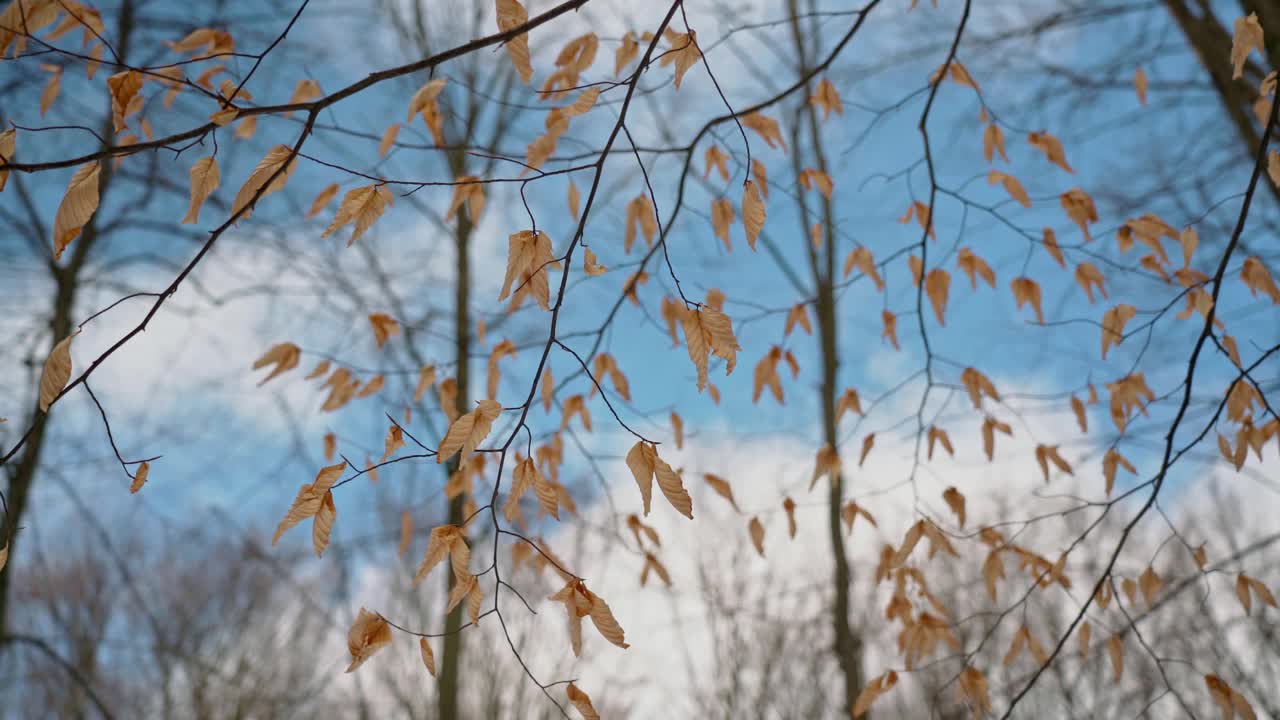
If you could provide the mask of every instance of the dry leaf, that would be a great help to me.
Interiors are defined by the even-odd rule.
[[[713,200],[711,208],[711,219],[714,233],[716,237],[722,240],[727,251],[731,251],[730,229],[735,219],[734,209],[731,201],[726,197]]]
[[[70,379],[72,371],[72,362],[70,352],[71,343],[76,334],[72,334],[55,344],[45,362],[41,373],[39,405],[42,412],[47,412],[50,406],[66,386]]]
[[[491,400],[480,400],[476,409],[459,417],[453,421],[438,448],[436,459],[438,464],[443,463],[454,455],[460,453],[459,463],[465,462],[475,450],[476,445],[488,436],[493,423],[502,412],[502,405]]]
[[[1234,22],[1232,44],[1230,55],[1233,71],[1232,79],[1240,79],[1243,74],[1243,69],[1251,52],[1256,48],[1264,57],[1266,53],[1264,32],[1255,12],[1246,17],[1237,18]]]
[[[399,323],[388,315],[381,313],[369,314],[368,319],[372,327],[376,342],[379,349],[382,348],[389,338],[393,337],[399,334],[401,329]]]
[[[220,185],[220,174],[218,166],[214,157],[210,156],[197,161],[190,170],[190,203],[186,214],[180,224],[192,224],[198,222],[198,218],[200,207],[207,198]]]
[[[0,158],[7,162],[13,160],[16,149],[16,130],[11,128],[0,133]],[[0,169],[0,190],[2,192],[7,182],[9,169]]]
[[[1136,308],[1127,304],[1119,304],[1103,314],[1102,325],[1101,353],[1104,360],[1111,345],[1118,345],[1124,340],[1124,327],[1136,314]]]
[[[729,501],[735,511],[741,512],[734,497],[732,489],[728,482],[719,476],[711,473],[704,474],[704,479],[714,492]]]
[[[1039,284],[1027,277],[1019,277],[1011,281],[1011,289],[1014,296],[1017,309],[1021,309],[1025,303],[1029,303],[1035,312],[1038,324],[1044,325],[1044,320],[1041,303],[1041,290]]]
[[[748,527],[750,537],[753,545],[761,557],[765,557],[764,545],[765,529],[763,525],[757,517],[753,517],[750,521]]]
[[[436,677],[436,668],[434,655],[431,647],[426,637],[422,637],[419,641],[421,658],[425,667],[432,677]]]
[[[118,133],[126,128],[125,118],[133,112],[130,108],[135,98],[139,96],[144,80],[143,74],[132,69],[113,75],[107,79],[108,86],[112,101],[112,115],[114,132]]]
[[[1075,173],[1074,169],[1067,162],[1063,145],[1058,138],[1047,132],[1033,132],[1028,134],[1028,142],[1034,147],[1042,151],[1050,162],[1060,167],[1069,173]]]
[[[83,227],[87,224],[99,205],[99,184],[100,165],[96,160],[79,166],[73,174],[56,214],[53,229],[54,260],[58,260],[69,243],[79,235]]]
[[[1066,261],[1056,239],[1056,234],[1051,228],[1045,227],[1042,233],[1042,244],[1056,262],[1064,269],[1066,268]]]
[[[749,180],[745,183],[741,207],[742,207],[743,222],[749,246],[754,250],[756,241],[761,231],[766,218],[766,213],[764,203],[754,182]]]
[[[511,294],[514,284],[517,300],[525,293],[530,293],[544,310],[549,310],[550,299],[547,270],[554,261],[551,240],[545,232],[525,230],[510,235],[508,243],[508,259],[506,273],[498,301],[504,300]]]
[[[1134,85],[1137,96],[1141,105],[1145,105],[1147,101],[1148,79],[1142,67],[1138,67],[1135,72],[1134,79]]]
[[[324,188],[315,198],[309,210],[305,216],[306,219],[310,219],[324,210],[333,199],[340,188],[337,183],[333,183]]]
[[[1025,189],[1017,178],[1011,175],[995,170],[991,170],[988,174],[988,184],[991,185],[998,183],[1002,184],[1008,194],[1015,200],[1025,208],[1031,208],[1031,200]]]
[[[526,31],[506,42],[506,46],[509,57],[524,83],[528,84],[533,74],[528,43],[528,34]],[[506,32],[514,29],[528,22],[528,14],[523,5],[517,0],[496,0],[497,16],[497,25],[500,32]]]
[[[945,327],[945,313],[948,297],[950,282],[950,275],[939,267],[929,271],[925,278],[925,291],[928,296],[939,324]],[[896,338],[894,344],[896,350],[897,346]]]
[[[581,618],[589,616],[601,636],[614,645],[624,649],[630,647],[625,641],[624,632],[604,600],[590,591],[580,579],[572,579],[559,591],[547,598],[550,600],[563,603],[568,615],[571,644],[575,657],[581,654]]]
[[[943,494],[943,499],[951,510],[957,517],[958,525],[963,528],[966,521],[966,504],[965,497],[954,487],[948,487]]]
[[[267,153],[254,169],[237,194],[232,204],[231,215],[240,219],[248,218],[252,212],[252,204],[283,188],[298,164],[293,156],[293,150],[286,145],[276,145]]]
[[[736,364],[736,352],[741,349],[733,332],[731,320],[723,313],[709,306],[705,306],[699,309],[685,310],[681,313],[681,321],[685,336],[688,354],[697,371],[697,386],[700,392],[707,386],[709,354],[713,353],[726,361],[726,375],[731,374]]]
[[[135,472],[132,482],[129,489],[131,494],[136,493],[142,488],[147,481],[150,467],[149,462],[144,461],[140,464]]]
[[[407,552],[411,544],[413,535],[413,523],[411,514],[407,511],[403,511],[401,515],[400,537],[397,549],[397,556],[403,558]]]
[[[1113,670],[1113,676],[1114,682],[1118,683],[1122,677],[1124,668],[1123,657],[1123,644],[1121,635],[1117,634],[1112,636],[1108,642],[1108,650]]]
[[[1011,426],[994,418],[989,416],[984,419],[982,430],[984,451],[989,461],[993,459],[994,449],[994,432],[998,430],[1007,435],[1012,436]]]
[[[395,143],[401,126],[399,123],[394,123],[387,128],[381,137],[378,148],[378,152],[379,158],[384,158]]]
[[[1001,157],[1006,163],[1009,162],[1005,149],[1004,142],[1004,137],[1000,128],[994,122],[986,125],[983,136],[984,154],[984,158],[988,163],[993,162],[994,153],[998,151]]]
[[[320,506],[313,521],[313,546],[318,557],[322,557],[323,551],[328,547],[332,525],[336,518],[336,506],[334,502],[332,492],[324,492]]]
[[[1096,206],[1093,200],[1086,192],[1079,188],[1074,188],[1060,195],[1060,202],[1068,217],[1079,226],[1087,242],[1092,240],[1089,228],[1089,224],[1098,222],[1098,215]]]
[[[321,512],[326,497],[346,466],[344,462],[322,468],[312,483],[302,485],[286,515],[281,521],[273,534],[272,545],[276,545],[285,532],[309,517],[314,517]],[[313,536],[320,531],[313,529]],[[327,528],[324,535],[327,543]],[[332,505],[331,495],[328,503]],[[332,522],[332,517],[327,521]]]
[[[379,219],[387,207],[393,203],[393,197],[386,186],[378,184],[353,189],[345,194],[332,222],[320,237],[326,237],[346,225],[354,224],[353,234],[347,242],[348,248]]]
[[[566,696],[569,701],[579,713],[584,720],[600,720],[600,717],[594,707],[588,695],[571,682],[566,689]]]
[[[794,540],[797,530],[795,515],[796,503],[789,497],[785,497],[783,503],[783,508],[788,520],[788,533],[790,538]]]
[[[350,673],[356,669],[382,648],[390,644],[392,640],[391,628],[380,615],[368,611],[362,606],[355,621],[349,629],[348,640],[348,647],[352,660],[345,672]]]
[[[285,342],[273,346],[253,363],[252,369],[256,370],[269,365],[275,365],[271,373],[258,383],[259,386],[285,372],[298,366],[301,350],[295,343]]]
[[[859,718],[867,712],[877,699],[893,687],[897,681],[897,674],[893,671],[889,671],[884,674],[873,679],[860,691],[850,711],[853,718]]]
[[[838,115],[843,115],[843,107],[840,96],[829,79],[823,78],[819,83],[813,95],[809,97],[808,102],[815,107],[823,109],[823,122],[827,120],[830,113],[834,112]]]
[[[883,310],[882,317],[883,329],[881,339],[888,339],[896,350],[900,350],[899,344],[896,331],[896,316],[888,310]]]

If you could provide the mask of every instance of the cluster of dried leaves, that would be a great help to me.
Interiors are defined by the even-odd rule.
[[[251,94],[229,78],[214,88],[213,78],[227,70],[216,58],[235,49],[230,34],[203,27],[170,44],[172,51],[204,63],[205,70],[192,82],[179,64],[156,71],[125,69],[105,78],[120,162],[141,136],[153,140],[143,89],[162,86],[165,108],[184,90],[203,90],[213,104],[211,128],[236,124],[235,137],[252,138],[260,112],[250,111]],[[951,611],[930,589],[921,565],[939,554],[960,557],[945,531],[930,517],[909,525],[899,546],[884,545],[875,577],[894,586],[885,617],[901,626],[897,642],[906,673],[944,647],[960,651]],[[499,453],[503,467],[508,447],[483,448],[504,412],[519,413],[517,432],[529,407],[506,408],[497,401],[502,361],[518,354],[511,340],[496,343],[488,362],[487,395],[470,413],[456,413],[457,380],[437,377],[435,366],[421,367],[414,402],[433,388],[450,425],[433,454],[437,465],[456,458],[446,491],[455,498],[485,472],[485,452]],[[1217,329],[1234,366],[1244,369],[1234,340],[1214,313],[1213,278],[1191,267],[1200,240],[1194,227],[1178,229],[1151,213],[1124,221],[1114,238],[1121,254],[1143,245],[1139,266],[1183,290],[1187,303],[1179,319],[1198,317]],[[529,299],[543,312],[556,313],[560,304],[550,272],[567,273],[573,249],[582,246],[585,278],[608,274],[592,251],[574,240],[560,252],[546,232],[530,228],[509,235],[507,266],[498,298],[514,313]],[[696,387],[719,401],[719,390],[709,380],[713,358],[732,374],[741,348],[722,292],[712,289],[703,303],[664,297],[661,310],[674,346],[683,343],[696,374]],[[638,486],[641,514],[628,514],[627,523],[644,555],[641,585],[653,574],[671,585],[657,532],[640,519],[651,512],[653,482],[677,514],[693,519],[693,503],[681,473],[660,456],[657,444],[640,437],[624,458]],[[82,28],[90,80],[100,67],[104,29],[98,12],[75,0],[27,0],[10,4],[0,15],[0,28],[26,27],[26,33],[0,30],[0,50],[20,54],[37,31],[49,42]],[[540,516],[558,520],[574,501],[558,478],[564,451],[558,434],[525,457],[515,454],[501,515],[514,526],[525,527],[523,497],[532,489]],[[625,650],[625,633],[607,604],[540,544],[524,540],[513,549],[513,560],[552,566],[566,584],[547,599],[565,606],[572,654],[582,653],[582,618],[589,618],[602,638]],[[484,617],[481,573],[473,573],[467,526],[445,525],[433,528],[415,583],[447,558],[454,578],[446,612],[464,603],[473,626]],[[1070,588],[1065,552],[1052,560],[988,527],[977,534],[987,553],[981,573],[994,603],[1009,560],[1036,586]],[[1218,434],[1220,452],[1236,469],[1280,431],[1280,419],[1254,423],[1266,404],[1253,383],[1240,378],[1225,395],[1227,420],[1239,426],[1234,439]],[[758,157],[751,162],[737,207],[726,195],[712,199],[710,231],[729,251],[737,221],[753,251],[766,221],[767,168]],[[326,550],[338,512],[334,491],[348,465],[345,461],[322,468],[312,482],[301,486],[272,537],[275,544],[288,529],[310,518],[316,555]],[[51,227],[55,262],[73,244],[97,210],[105,155],[73,168]],[[224,227],[249,217],[258,203],[284,188],[298,165],[298,146],[275,145],[240,184]],[[348,246],[361,239],[394,203],[388,183],[380,181],[346,191],[321,237],[351,228]],[[543,100],[560,100],[576,90],[596,59],[600,40],[590,32],[564,44],[538,94]],[[553,155],[571,120],[593,111],[603,89],[592,85],[545,115],[545,131],[527,147],[527,170],[536,172]],[[983,416],[981,445],[988,460],[994,459],[996,432],[1013,436],[1012,425],[994,416],[1002,397],[989,376],[970,366],[958,376],[975,410]],[[607,384],[625,401],[632,396],[627,378],[612,355],[598,353],[587,370],[594,382],[590,393],[563,400],[560,431],[576,419],[588,433],[593,426],[586,402]],[[325,359],[307,375],[329,390],[321,409],[332,412],[384,389],[381,374],[365,380]],[[1106,384],[1112,421],[1119,434],[1157,398],[1137,370]],[[785,402],[783,362],[794,382],[802,370],[793,352],[773,344],[754,367],[752,400],[757,403],[766,390],[779,405]],[[381,615],[361,608],[348,636],[352,672],[393,640],[393,629]],[[912,253],[906,261],[939,326],[946,322],[953,272]],[[1057,265],[1071,276],[1090,304],[1110,300],[1105,273],[1089,261],[1070,268],[1054,230],[1045,227],[1040,244]],[[658,67],[671,67],[675,89],[704,58],[695,32],[666,28]],[[641,236],[650,254],[662,235],[653,199],[643,192],[628,202],[621,246],[629,254]],[[39,408],[47,410],[70,388],[72,335],[58,340],[45,361],[39,388]],[[180,223],[199,223],[202,206],[222,185],[217,158],[210,154],[191,163],[189,205]],[[1136,578],[1106,577],[1092,599],[1105,610],[1117,583],[1132,605],[1140,594],[1149,608],[1159,599],[1164,582],[1151,566]],[[435,77],[410,97],[406,124],[420,116],[437,144],[443,144],[441,97],[448,80]],[[486,208],[485,180],[468,176],[455,178],[446,217],[479,220]],[[1087,191],[1074,186],[1057,197],[1062,210],[1088,244],[1100,212]],[[971,247],[962,247],[953,260],[974,293],[998,289],[997,272]],[[1120,302],[1101,312],[1101,359],[1122,342],[1139,309]],[[1230,54],[1237,79],[1250,52],[1265,50],[1262,29],[1253,15],[1237,20]],[[970,665],[960,673],[955,695],[978,716],[992,710],[985,673]],[[1029,171],[1075,173],[1060,139],[1042,130],[1025,139],[1049,164]],[[1249,257],[1238,275],[1251,294],[1280,305],[1280,288],[1259,258]],[[1027,654],[1040,667],[1052,660],[1032,627],[1020,626],[1002,661],[1008,667]],[[1038,324],[1046,323],[1041,281],[1023,274],[1007,282],[1018,310],[1029,305]],[[1225,717],[1254,717],[1249,701],[1214,674],[1204,682]],[[271,369],[264,383],[300,366],[301,348],[285,341],[268,349],[252,366]],[[734,118],[772,149],[788,150],[779,121],[758,110]],[[869,247],[858,245],[844,258],[844,278],[857,271],[884,292],[881,268]],[[1009,162],[1003,129],[982,110],[982,150],[987,163]],[[1272,591],[1257,578],[1239,573],[1235,591],[1246,613],[1257,603],[1277,607]],[[1055,445],[1037,444],[1033,457],[1045,481],[1076,470]],[[658,36],[627,32],[616,51],[614,75],[620,76]],[[527,31],[504,42],[508,58],[526,85],[535,75]],[[923,244],[937,241],[932,205],[912,200],[898,222],[919,226]],[[867,683],[852,711],[859,716],[897,685],[898,672],[889,670]],[[822,78],[808,100],[826,121],[845,105],[832,81]],[[820,168],[803,168],[795,179],[801,190],[832,200],[836,182]],[[1034,203],[1015,174],[991,167],[986,178],[1026,209]],[[497,29],[510,34],[530,21],[518,0],[496,0]],[[816,455],[810,488],[843,472],[839,451],[825,445]],[[729,154],[713,143],[705,149],[703,178],[730,179]],[[388,314],[367,317],[377,349],[401,336],[400,324]],[[982,93],[973,75],[953,57],[932,76]],[[1138,472],[1114,445],[1103,455],[1102,472],[1110,496],[1118,468]],[[954,457],[956,448],[946,429],[930,424],[925,434],[927,460],[939,448]],[[807,302],[787,310],[783,338],[798,328],[813,335]],[[967,521],[966,499],[958,488],[949,486],[941,497],[961,529]],[[59,98],[63,70],[53,65],[40,103],[42,115]],[[1102,402],[1092,383],[1086,399],[1069,398],[1081,432],[1089,432],[1086,406]],[[857,388],[844,389],[835,418],[865,414]],[[1124,634],[1110,636],[1107,648],[1116,682],[1124,671]],[[393,421],[384,442],[383,464],[405,447],[404,429]],[[314,80],[303,80],[289,99],[292,106],[326,97]],[[306,218],[325,214],[340,190],[334,182],[315,197]],[[747,522],[747,536],[762,557],[765,553],[766,524],[755,514]],[[598,717],[589,697],[571,682],[566,698],[586,718]],[[1277,83],[1273,72],[1260,86],[1259,117],[1269,117]],[[740,512],[728,480],[706,472],[707,486]],[[840,510],[850,533],[859,515],[876,526],[870,510],[850,500]],[[18,132],[0,132],[0,156],[7,164],[19,151]],[[882,310],[882,338],[898,350],[897,316]],[[544,409],[551,412],[556,384],[548,367],[540,378]],[[781,501],[791,538],[797,534],[796,502],[789,495]],[[435,675],[435,661],[427,636],[418,637],[424,666]],[[401,123],[384,130],[378,156],[395,146]],[[1138,100],[1147,104],[1148,79],[1140,67],[1133,77]],[[571,216],[580,218],[581,196],[571,181],[567,201]],[[646,276],[642,269],[628,279],[626,294],[633,302]],[[1077,628],[1081,654],[1087,656],[1091,631],[1087,620]],[[130,490],[141,490],[151,466],[141,463]],[[1267,168],[1280,185],[1280,153],[1270,153]],[[684,422],[672,412],[676,448],[683,444]],[[873,432],[862,439],[859,466],[875,446]],[[815,223],[810,238],[815,249],[830,240]],[[413,525],[406,512],[400,548],[404,554]],[[1177,243],[1183,263],[1171,259],[1164,242]],[[642,65],[613,87],[634,84]],[[911,562],[921,544],[929,546],[923,562]],[[326,456],[332,459],[337,441],[327,436]],[[1198,567],[1206,566],[1203,545],[1194,555]],[[0,191],[10,171],[0,169]]]

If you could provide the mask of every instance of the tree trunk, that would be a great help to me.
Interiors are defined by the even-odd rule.
[[[1234,79],[1230,53],[1233,30],[1201,2],[1194,2],[1200,9],[1199,15],[1192,11],[1190,0],[1165,0],[1166,6],[1209,75],[1223,107],[1249,157],[1256,156],[1261,142],[1261,128],[1254,117],[1253,106],[1258,97],[1258,86],[1265,72],[1280,68],[1280,6],[1272,0],[1240,0],[1242,14],[1256,13],[1267,43],[1267,53],[1258,73],[1257,54],[1251,54],[1252,68],[1247,65],[1243,78]],[[1280,189],[1274,183],[1266,183],[1276,200],[1280,202]]]
[[[9,629],[7,618],[11,569],[14,565],[18,533],[41,462],[48,426],[48,414],[39,410],[37,397],[30,414],[30,434],[17,464],[9,467],[6,497],[7,512],[0,536],[0,542],[8,541],[9,560],[4,570],[0,570],[0,639]],[[59,267],[50,255],[48,267],[56,288],[52,307],[50,348],[72,333],[76,298],[80,287],[80,274],[90,250],[100,237],[96,212],[83,229],[81,235],[72,247],[70,257],[65,266]],[[121,62],[127,62],[134,25],[134,5],[132,0],[124,0],[118,15],[119,38],[116,47]],[[114,174],[112,162],[104,161],[100,172],[99,189],[100,198],[106,198]],[[101,132],[102,137],[111,137],[113,129],[109,113]],[[43,364],[44,357],[30,359],[34,363]],[[48,238],[40,238],[40,242],[48,242]]]
[[[819,389],[824,443],[839,455],[838,422],[836,416],[839,356],[837,303],[834,290],[835,272],[835,228],[831,202],[824,197],[821,202],[821,217],[824,233],[823,247],[810,249],[809,256],[816,294],[815,305],[820,358],[822,363],[822,382]],[[827,521],[832,557],[833,604],[831,614],[834,639],[833,649],[842,679],[842,706],[845,714],[850,714],[863,682],[861,659],[861,640],[855,633],[849,622],[852,576],[844,542],[841,514],[844,475],[840,471],[831,480],[828,490]],[[797,120],[805,119],[817,168],[826,174],[827,169],[816,111],[807,101],[797,114]],[[790,0],[790,10],[793,39],[799,60],[798,74],[802,76],[808,72],[809,64],[796,0]],[[793,130],[793,168],[798,178],[801,170],[799,128]],[[807,209],[801,199],[801,238],[806,237]],[[813,92],[807,82],[803,97],[808,98]]]
[[[455,410],[460,415],[470,411],[469,388],[469,359],[471,344],[469,244],[474,226],[468,213],[459,212],[455,241],[456,255],[455,304],[455,319],[454,324],[457,392]],[[438,687],[438,720],[455,720],[460,717],[458,700],[460,685],[459,678],[462,643],[461,631],[464,603],[460,603],[446,618]],[[464,511],[465,496],[460,494],[449,500],[447,524],[460,525],[465,520]],[[450,164],[455,178],[465,174],[465,158],[458,153],[450,153]],[[458,455],[446,463],[448,476],[459,470]],[[446,588],[451,590],[455,581],[452,572],[447,577]]]

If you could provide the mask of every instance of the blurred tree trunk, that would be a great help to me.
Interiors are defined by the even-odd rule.
[[[15,558],[15,543],[31,490],[40,468],[48,430],[48,414],[39,409],[38,396],[33,397],[30,419],[27,424],[31,432],[16,464],[5,466],[8,471],[6,498],[7,512],[1,537],[8,539],[10,559],[5,570],[0,571],[0,639],[6,634],[11,571]],[[81,273],[91,250],[101,236],[98,227],[99,215],[95,213],[71,248],[70,257],[64,266],[59,266],[50,253],[47,257],[49,271],[55,290],[51,308],[49,349],[71,334],[77,296],[81,288]],[[134,0],[123,0],[113,25],[120,30],[115,46],[121,63],[127,63],[134,27]],[[103,162],[99,178],[99,195],[104,201],[108,196],[114,174],[112,162]],[[36,212],[23,187],[21,177],[12,177],[15,192],[22,196],[24,205],[32,214]],[[100,137],[111,138],[114,132],[109,111],[102,125]],[[48,352],[44,356],[28,358],[32,368],[41,367]],[[35,246],[48,248],[49,237],[36,238]],[[46,224],[34,216],[31,228],[42,229]],[[39,383],[33,382],[29,387],[37,387]]]
[[[1238,17],[1230,6],[1214,5],[1207,0],[1165,0],[1165,4],[1207,72],[1230,120],[1250,156],[1255,156],[1260,147],[1263,124],[1257,121],[1253,107],[1258,98],[1258,88],[1264,76],[1280,67],[1280,4],[1272,0],[1239,0],[1241,16],[1254,13],[1263,29],[1267,45],[1266,58],[1259,64],[1257,53],[1252,53],[1240,79],[1232,79],[1231,51],[1234,20]],[[1276,199],[1280,202],[1280,188],[1271,183],[1267,183]]]
[[[469,250],[473,226],[469,213],[459,213],[454,239],[456,255],[455,300],[454,324],[457,392],[455,409],[459,416],[469,412],[469,358],[471,342],[471,321],[469,308],[470,284]],[[438,716],[440,720],[455,720],[458,716],[459,675],[461,652],[461,628],[464,603],[460,603],[446,618],[438,686]],[[449,500],[446,523],[460,526],[464,520],[465,494],[459,493]],[[459,149],[449,153],[449,163],[455,178],[465,175],[465,156]],[[449,477],[459,469],[459,454],[446,464]],[[449,573],[446,580],[446,589],[451,591],[455,580],[453,574]]]
[[[839,456],[838,419],[836,415],[839,357],[837,301],[835,295],[835,237],[834,217],[830,200],[823,196],[818,214],[822,227],[822,247],[809,246],[809,257],[815,295],[815,306],[820,358],[822,363],[822,382],[819,389],[824,443]],[[828,488],[827,523],[831,546],[833,594],[832,619],[834,639],[833,649],[842,679],[842,708],[846,714],[850,713],[863,682],[861,662],[861,641],[852,628],[849,619],[852,576],[845,547],[841,519],[844,479],[842,471],[832,477]],[[803,168],[801,163],[800,126],[804,124],[817,168],[826,174],[827,168],[816,112],[812,104],[805,102],[798,111],[793,132],[793,174],[798,178]],[[810,63],[797,0],[789,0],[790,23],[798,59],[797,75],[803,78],[809,71]],[[800,198],[801,238],[808,236],[806,225],[810,214],[801,194]],[[806,99],[814,93],[810,83],[806,83],[802,97]],[[821,36],[810,27],[809,37]],[[807,17],[817,17],[811,11]]]

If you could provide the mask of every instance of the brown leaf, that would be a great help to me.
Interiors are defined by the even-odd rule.
[[[859,460],[859,467],[861,467],[869,453],[873,449],[875,438],[875,433],[870,433],[863,438],[863,440]]]
[[[180,224],[192,224],[198,222],[199,211],[202,204],[207,198],[220,184],[220,172],[215,158],[212,156],[198,160],[190,169],[190,203],[186,214]]]
[[[524,83],[528,84],[531,79],[533,72],[528,44],[528,32],[519,35],[506,42],[506,46],[509,57]],[[496,0],[497,14],[497,25],[500,32],[506,32],[514,29],[528,22],[528,14],[523,5],[517,0]]]
[[[728,482],[719,476],[711,473],[705,473],[704,479],[714,492],[729,501],[735,511],[741,512],[734,497],[732,489]]]
[[[13,161],[16,149],[16,130],[11,128],[0,133],[0,158],[6,162]],[[2,192],[7,182],[9,169],[0,169],[0,190]]]
[[[131,493],[137,493],[144,485],[147,481],[150,467],[149,462],[144,461],[140,464],[135,472],[132,482],[129,489]]]
[[[1083,190],[1079,188],[1072,188],[1060,196],[1060,203],[1070,219],[1079,226],[1087,242],[1092,240],[1088,224],[1098,222],[1098,213],[1093,199]]]
[[[1024,304],[1029,303],[1035,312],[1038,324],[1044,325],[1044,319],[1041,304],[1041,292],[1039,284],[1027,277],[1019,277],[1011,281],[1011,289],[1014,296],[1017,309],[1021,309]]]
[[[991,185],[998,183],[1002,184],[1007,193],[1016,201],[1025,208],[1031,208],[1031,200],[1025,189],[1016,177],[996,170],[991,170],[988,174],[988,184]]]
[[[749,534],[752,542],[755,548],[761,557],[765,557],[764,545],[765,529],[758,517],[752,517],[748,526]]]
[[[412,515],[407,511],[403,511],[401,517],[400,536],[397,551],[398,557],[404,557],[408,550],[412,541],[413,531]]]
[[[889,339],[895,350],[900,350],[896,331],[897,327],[896,322],[896,316],[888,310],[883,310],[882,315],[883,329],[881,339]]]
[[[1006,163],[1009,162],[1005,149],[1004,142],[1004,137],[1000,128],[994,123],[990,123],[985,126],[983,137],[983,145],[984,159],[989,163],[993,162],[994,152],[999,152],[1000,156]]]
[[[929,298],[939,325],[945,326],[945,313],[948,297],[950,282],[950,276],[944,269],[936,268],[927,273],[925,280],[925,291]]]
[[[248,218],[252,212],[250,205],[283,188],[298,164],[291,148],[284,145],[276,145],[268,152],[254,169],[233,200],[231,214],[242,219]]]
[[[943,500],[957,517],[959,526],[963,529],[966,519],[966,504],[964,495],[959,492],[957,488],[953,487],[948,487],[943,494]]]
[[[353,189],[345,194],[331,223],[322,234],[322,239],[348,224],[354,224],[353,232],[347,243],[348,248],[371,227],[382,215],[387,207],[393,203],[393,197],[385,185],[378,184]]]
[[[324,188],[316,197],[304,218],[310,219],[324,210],[336,195],[340,187],[337,183],[332,183]]]
[[[994,449],[994,432],[998,430],[1007,435],[1012,436],[1011,428],[1008,424],[995,419],[989,416],[984,419],[982,429],[984,453],[987,455],[989,461],[993,459]]]
[[[1070,401],[1071,408],[1076,417],[1077,423],[1082,433],[1087,433],[1088,425],[1086,410],[1083,402],[1073,394]]]
[[[1064,269],[1066,268],[1066,262],[1062,252],[1057,242],[1055,233],[1051,228],[1045,227],[1042,232],[1042,244],[1056,262]]]
[[[1265,41],[1263,28],[1260,24],[1256,13],[1251,13],[1246,17],[1239,17],[1234,21],[1232,43],[1230,58],[1233,68],[1233,80],[1240,79],[1243,74],[1243,69],[1252,51],[1257,48],[1261,54],[1265,55]]]
[[[348,640],[348,647],[352,660],[345,672],[350,673],[356,669],[382,648],[390,644],[392,640],[391,628],[380,615],[368,611],[362,607],[355,621],[349,629]]]
[[[656,471],[657,456],[656,447],[643,441],[639,441],[631,448],[626,457],[626,462],[634,477],[639,487],[642,499],[644,515],[648,515],[650,510],[653,478]]]
[[[591,700],[587,694],[579,689],[572,681],[566,688],[566,695],[569,701],[579,713],[584,720],[600,720],[600,717],[592,704]]]
[[[553,260],[551,239],[545,232],[525,230],[509,235],[508,248],[508,262],[503,284],[498,300],[505,300],[511,293],[516,283],[517,300],[522,292],[530,292],[543,310],[549,309],[549,291],[547,271]]]
[[[324,550],[328,547],[332,525],[336,518],[337,511],[331,491],[326,491],[322,497],[322,501],[313,521],[313,544],[317,557],[321,557]]]
[[[1058,138],[1047,132],[1033,132],[1028,135],[1028,142],[1034,147],[1042,151],[1050,162],[1060,167],[1069,173],[1075,173],[1074,169],[1067,162],[1063,145]]]
[[[476,445],[488,436],[493,423],[502,412],[502,405],[491,400],[480,400],[476,409],[457,418],[450,426],[437,451],[437,463],[441,464],[459,452],[459,462],[465,462],[475,450]]]
[[[399,334],[401,329],[399,323],[388,315],[381,313],[368,314],[368,319],[371,325],[378,348],[381,349],[389,338],[393,337]]]
[[[302,485],[286,515],[281,521],[273,534],[272,545],[276,545],[285,532],[309,517],[315,516],[320,512],[330,489],[341,475],[346,465],[345,461],[340,463],[322,468],[318,473],[313,483]],[[328,501],[332,506],[332,498]],[[327,529],[325,535],[327,543]],[[327,521],[331,524],[332,518]],[[313,530],[313,535],[318,531]]]
[[[394,123],[388,126],[381,137],[378,148],[378,154],[379,158],[384,158],[395,143],[401,128],[401,123]]]
[[[129,108],[143,86],[144,78],[143,73],[133,70],[128,70],[113,75],[106,80],[108,85],[112,101],[113,132],[119,133],[127,127],[125,118],[132,113]]]
[[[809,97],[808,102],[815,107],[823,109],[823,122],[827,120],[830,113],[834,112],[838,115],[843,115],[843,107],[841,99],[834,86],[829,79],[823,78],[819,83],[813,95]]]
[[[1136,314],[1136,308],[1128,304],[1120,304],[1104,313],[1102,321],[1102,359],[1105,360],[1109,347],[1113,345],[1118,345],[1124,340],[1124,327]]]
[[[259,382],[259,386],[287,371],[297,367],[300,359],[301,350],[295,343],[285,342],[273,346],[253,363],[252,369],[256,370],[269,365],[274,365],[272,372]]]
[[[421,658],[425,667],[432,677],[437,675],[434,655],[431,647],[426,637],[422,637],[419,641]]]
[[[1115,634],[1108,640],[1108,650],[1113,670],[1113,676],[1114,682],[1118,683],[1122,677],[1124,668],[1123,655],[1123,642],[1120,634]]]
[[[655,473],[658,485],[669,502],[677,511],[688,518],[692,519],[692,501],[684,486],[680,475],[673,470],[670,465],[657,456],[655,448]]]
[[[79,235],[83,227],[87,224],[99,205],[99,185],[100,163],[93,161],[79,166],[73,174],[56,214],[53,229],[54,260],[58,260],[67,246]]]
[[[745,184],[741,206],[744,226],[748,243],[752,250],[754,250],[756,241],[761,231],[766,218],[766,212],[764,203],[754,182],[748,179]]]
[[[39,404],[41,412],[48,412],[49,407],[63,390],[69,381],[72,371],[72,361],[70,351],[74,333],[55,344],[45,362],[42,371],[39,387]]]

